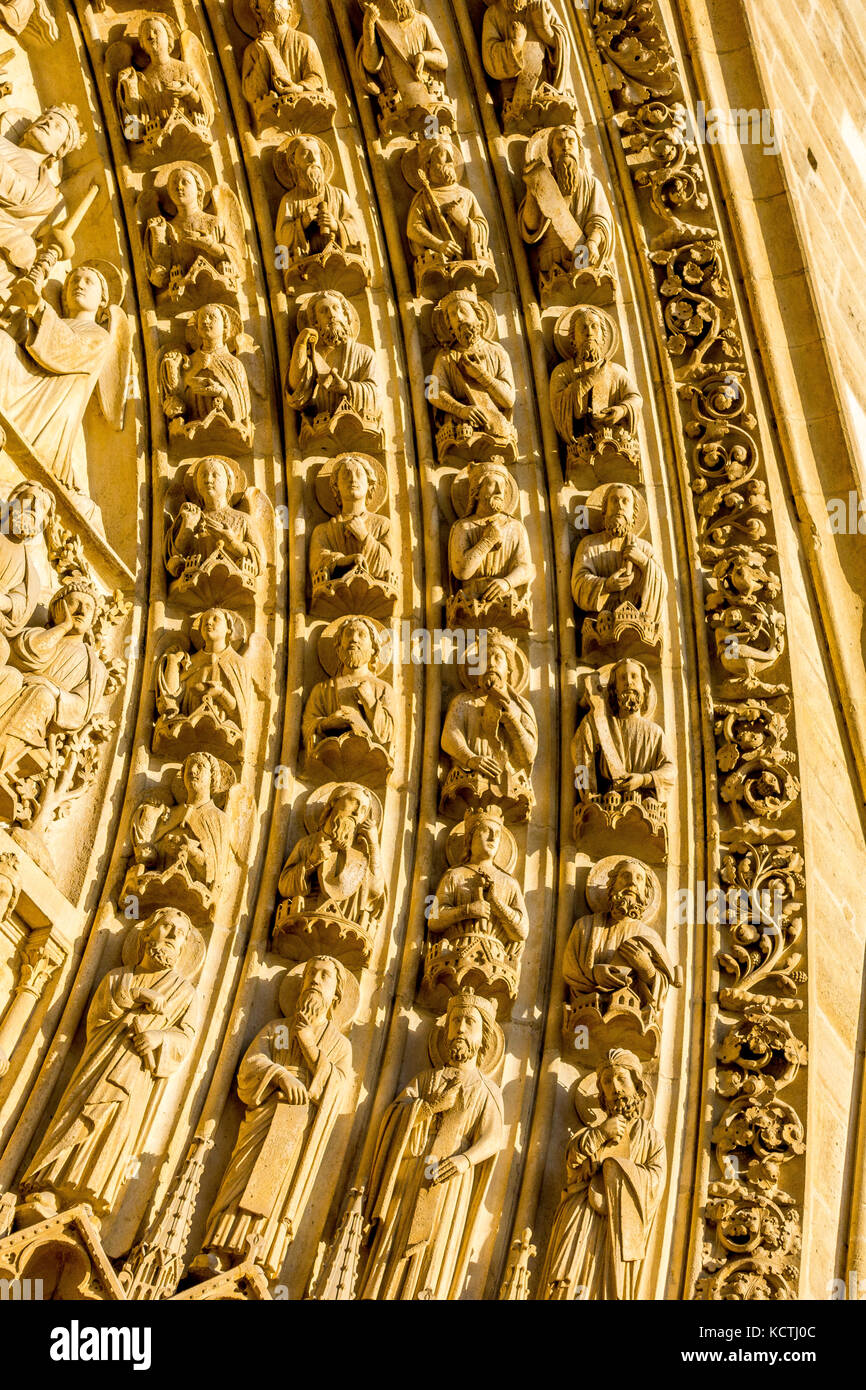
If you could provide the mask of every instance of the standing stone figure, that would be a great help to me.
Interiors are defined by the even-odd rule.
[[[356,1011],[359,994],[357,982],[343,964],[328,956],[315,956],[286,974],[279,994],[283,1018],[270,1022],[258,1033],[244,1055],[237,1076],[237,1092],[246,1109],[229,1163],[210,1211],[202,1254],[193,1264],[191,1272],[206,1277],[253,1258],[271,1280],[278,1278],[326,1153],[334,1125],[343,1107],[351,1076],[351,1046],[344,1035]]]
[[[122,966],[108,971],[96,991],[87,1013],[85,1049],[21,1184],[25,1203],[18,1216],[26,1225],[49,1215],[61,1205],[89,1202],[98,1220],[117,1206],[130,1179],[133,1161],[147,1151],[149,1133],[168,1079],[179,1069],[195,1037],[197,1017],[195,982],[204,958],[204,942],[183,911],[166,906],[130,929],[124,944]]]
[[[5,135],[0,136],[0,250],[15,271],[27,271],[33,265],[38,249],[35,235],[57,209],[61,196],[58,186],[64,157],[83,145],[83,137],[76,108],[67,104],[50,107],[30,122],[16,142]]]
[[[421,130],[429,130],[429,123],[434,120],[449,126],[454,120],[454,106],[446,94],[443,77],[448,65],[447,55],[430,19],[419,11],[413,0],[383,0],[382,10],[371,0],[363,0],[363,28],[356,55],[359,66],[368,76],[367,90],[379,99],[379,125],[383,140],[398,134],[414,136]]]
[[[277,255],[288,293],[329,287],[348,294],[355,293],[370,282],[371,271],[361,215],[347,194],[331,182],[334,165],[333,155],[325,142],[314,135],[292,135],[274,151],[274,172],[285,191],[276,218]]]
[[[517,434],[511,418],[516,397],[512,368],[507,352],[497,340],[496,313],[487,300],[479,299],[474,289],[460,289],[447,294],[433,309],[432,328],[441,348],[436,355],[426,394],[435,414],[437,452],[441,463],[499,456],[507,463],[515,460],[517,452]]]
[[[460,182],[464,168],[462,155],[449,134],[443,133],[414,144],[403,161],[404,174],[417,191],[410,205],[407,222],[407,236],[415,261],[416,292],[435,301],[448,291],[473,285],[482,290],[492,290],[498,283],[498,276],[489,247],[489,226],[475,194]]]
[[[53,514],[54,500],[48,489],[38,483],[26,481],[15,485],[0,509],[0,665],[7,664],[10,653],[9,642],[25,629],[48,588],[50,571],[45,538],[45,530]]]
[[[647,521],[645,502],[628,484],[611,484],[596,490],[587,500],[592,532],[579,541],[572,570],[572,592],[576,605],[587,614],[582,627],[582,644],[584,658],[602,650],[607,657],[630,654],[657,657],[662,647],[668,582],[663,568],[654,555],[651,545],[640,537]]]
[[[613,297],[615,233],[612,213],[601,183],[592,175],[581,136],[571,124],[540,131],[527,142],[523,175],[527,193],[517,213],[523,240],[538,248],[539,291],[543,308],[552,303],[605,302]]]
[[[300,15],[300,0],[248,0],[246,7],[242,0],[236,0],[235,9],[241,23],[248,33],[258,33],[244,52],[242,67],[242,90],[252,109],[255,121],[260,131],[274,125],[284,128],[292,126],[308,131],[320,131],[332,124],[337,102],[329,89],[321,56],[315,41],[297,28]],[[246,8],[253,25],[241,13]]]
[[[447,1013],[430,1039],[432,1069],[421,1072],[387,1109],[380,1125],[366,1193],[365,1217],[373,1233],[357,1296],[359,1300],[459,1300],[472,1251],[474,1230],[495,1159],[503,1144],[503,1113],[501,1093],[489,1076],[499,1061],[505,1044],[493,1004],[467,989],[450,998]]]
[[[558,433],[567,445],[566,459],[569,470],[588,468],[598,471],[600,463],[621,472],[623,467],[640,473],[640,450],[637,432],[642,410],[642,399],[630,374],[613,359],[618,343],[618,330],[612,318],[600,308],[580,306],[566,311],[558,319],[554,332],[555,343],[563,360],[553,369],[549,386],[551,410]]]
[[[665,1181],[666,1159],[664,1140],[644,1115],[651,1100],[639,1059],[627,1049],[612,1049],[594,1074],[589,1075],[584,1101],[595,1101],[593,1117],[571,1138],[566,1155],[566,1184],[553,1226],[540,1285],[541,1299],[556,1301],[636,1300],[650,1235]]]
[[[487,74],[502,84],[504,130],[528,132],[539,126],[550,126],[575,119],[577,108],[568,77],[571,48],[566,30],[550,0],[487,0],[488,8],[484,18],[481,39],[482,57]]]
[[[376,377],[374,352],[359,342],[360,322],[357,312],[343,294],[329,289],[306,296],[300,301],[297,322],[298,331],[287,373],[286,398],[288,406],[304,414],[299,433],[301,448],[337,453],[349,448],[377,451],[383,442],[382,417],[377,398],[380,390]]]

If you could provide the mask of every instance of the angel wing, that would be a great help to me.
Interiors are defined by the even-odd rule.
[[[274,657],[273,648],[264,634],[254,633],[250,638],[243,653],[255,691],[260,698],[264,699],[269,695],[273,682]]]
[[[134,47],[130,39],[122,39],[109,44],[106,49],[104,62],[106,74],[109,80],[109,84],[113,90],[116,78],[122,69],[128,68],[133,65]]]
[[[198,93],[204,116],[209,126],[213,120],[216,110],[216,100],[209,76],[207,60],[202,44],[195,34],[188,30],[183,30],[180,37],[181,56],[195,78],[194,85]]]
[[[233,191],[220,185],[212,189],[211,198],[213,208],[221,223],[224,238],[233,250],[239,271],[242,261],[242,250],[246,241],[246,231],[240,206]]]
[[[107,421],[117,430],[123,429],[125,410],[130,385],[132,354],[132,331],[129,316],[117,305],[111,305],[108,312],[109,318],[108,328],[111,345],[100,372],[97,384],[97,394],[101,410]]]
[[[266,393],[266,387],[263,358],[259,348],[250,335],[241,332],[236,335],[236,343],[235,352],[244,367],[251,390],[262,399]]]
[[[272,504],[265,494],[254,486],[246,488],[236,508],[250,517],[255,538],[264,559],[263,571],[274,563],[274,512]]]

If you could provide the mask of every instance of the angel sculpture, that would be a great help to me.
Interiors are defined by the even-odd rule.
[[[213,187],[207,173],[197,165],[182,161],[162,167],[156,174],[152,189],[140,202],[144,221],[144,254],[147,276],[160,298],[192,304],[209,300],[234,300],[240,283],[244,231],[239,207],[233,192],[223,187]]]
[[[244,52],[242,68],[242,88],[260,131],[275,126],[285,129],[289,125],[307,131],[322,131],[333,123],[336,101],[328,86],[322,58],[314,40],[297,28],[300,15],[300,0],[235,0],[234,13],[240,28],[253,39]]]
[[[210,752],[230,762],[238,761],[242,756],[251,698],[251,675],[249,663],[237,649],[244,639],[245,625],[238,615],[224,608],[211,608],[195,615],[190,624],[190,636],[193,654],[178,644],[165,652],[158,663],[156,700],[158,715],[153,734],[153,751],[164,757],[183,756],[197,749]]]
[[[331,183],[334,166],[333,155],[325,142],[314,135],[292,135],[274,151],[274,173],[285,190],[276,219],[277,256],[288,295],[303,290],[333,288],[350,295],[370,283],[371,271],[362,220],[346,192]]]
[[[70,271],[62,288],[60,314],[43,297],[43,292],[31,280],[21,279],[15,285],[15,309],[8,329],[0,331],[0,416],[20,434],[46,468],[64,485],[85,498],[88,493],[86,446],[82,428],[88,404],[95,389],[103,415],[117,431],[122,428],[131,364],[131,331],[129,319],[120,306],[124,286],[118,271],[106,261],[87,261]],[[91,503],[84,511],[96,511]]]
[[[211,456],[197,460],[185,470],[183,483],[186,496],[175,518],[168,521],[164,551],[166,568],[173,579],[170,592],[178,599],[186,598],[195,602],[228,606],[252,603],[257,580],[264,567],[264,551],[251,511],[253,489],[247,489],[242,475],[230,459],[220,456]]]
[[[146,154],[158,153],[163,157],[178,157],[187,154],[197,154],[208,147],[215,105],[207,74],[207,63],[200,42],[190,31],[179,32],[173,20],[165,15],[147,15],[141,23],[136,44],[129,38],[108,47],[105,64],[112,75],[118,68],[116,84],[117,103],[125,137],[132,145],[140,145]],[[144,53],[148,62],[143,68],[134,62]],[[182,57],[171,56],[179,46]]]
[[[253,439],[252,410],[247,362],[253,370],[254,385],[262,389],[260,361],[251,340],[243,331],[240,316],[234,308],[220,304],[205,304],[190,317],[187,328],[188,354],[176,349],[167,349],[160,358],[159,379],[170,438],[182,444],[206,443],[223,448],[240,450],[250,447]],[[243,361],[232,349],[243,353]]]

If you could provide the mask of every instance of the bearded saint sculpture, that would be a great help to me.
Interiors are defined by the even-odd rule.
[[[433,309],[432,328],[440,345],[427,386],[427,398],[435,413],[437,454],[440,462],[456,462],[496,456],[509,463],[517,457],[517,433],[512,420],[516,394],[510,358],[498,341],[496,315],[492,306],[471,288],[449,292]]]
[[[427,132],[438,125],[449,127],[454,123],[455,107],[446,94],[443,77],[448,65],[447,55],[430,19],[419,11],[413,0],[383,0],[382,10],[371,0],[362,0],[363,20],[362,34],[355,55],[362,75],[367,75],[367,91],[378,98],[380,134],[385,141],[398,134],[415,138],[421,130]]]
[[[522,238],[536,248],[541,307],[580,302],[603,303],[613,300],[616,281],[614,273],[615,227],[609,203],[599,180],[592,175],[580,135],[572,125],[540,131],[528,141],[525,155],[524,178],[527,193],[517,213]]]
[[[530,628],[532,620],[530,586],[536,573],[525,525],[512,514],[519,504],[519,489],[512,475],[497,458],[489,462],[470,465],[467,476],[459,474],[452,485],[452,499],[460,519],[452,526],[449,539],[449,562],[452,578],[452,591],[447,600],[446,613],[448,625],[491,629]]]
[[[493,290],[499,281],[489,244],[489,226],[474,193],[460,183],[464,166],[459,149],[449,134],[443,133],[412,145],[403,160],[403,170],[408,182],[417,190],[410,205],[407,223],[407,236],[415,261],[414,268],[417,295],[436,300],[451,290],[473,286],[480,290]]]
[[[278,268],[282,268],[287,293],[330,288],[351,295],[370,283],[371,271],[362,219],[346,193],[331,182],[334,166],[333,155],[325,142],[314,135],[292,135],[274,151],[274,172],[285,191],[277,213],[276,228]]]
[[[242,67],[242,89],[259,131],[273,127],[320,131],[332,124],[337,102],[329,88],[320,52],[314,40],[298,28],[300,13],[300,0],[235,0],[235,13],[242,30],[255,36],[244,52]]]
[[[482,29],[481,44],[483,62],[488,75],[501,83],[503,102],[503,126],[506,132],[529,132],[538,127],[573,121],[578,113],[568,76],[571,47],[566,30],[550,0],[489,0]]]
[[[649,543],[640,537],[647,524],[646,503],[629,484],[610,484],[595,490],[587,500],[591,532],[579,541],[572,570],[572,593],[577,607],[586,613],[582,628],[582,648],[585,659],[600,651],[608,658],[629,655],[657,658],[663,646],[667,578]]]
[[[559,318],[554,329],[554,341],[563,360],[552,371],[549,388],[551,410],[557,431],[566,444],[566,463],[570,474],[587,468],[603,481],[603,469],[621,476],[623,468],[640,480],[640,448],[637,432],[642,412],[642,399],[629,373],[613,359],[619,340],[618,329],[612,318],[600,308],[580,306],[566,311]]]
[[[296,337],[287,374],[286,399],[289,406],[303,414],[298,438],[302,450],[335,453],[352,448],[376,453],[383,445],[382,417],[377,398],[379,393],[373,350],[358,342],[360,327],[359,315],[343,294],[329,289],[306,296],[299,302]]]

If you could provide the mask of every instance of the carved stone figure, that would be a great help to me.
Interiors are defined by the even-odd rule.
[[[30,35],[42,41],[56,42],[59,32],[50,7],[49,0],[5,0],[0,6],[0,21],[13,35],[20,36],[30,27]]]
[[[609,302],[613,297],[615,282],[613,267],[615,231],[611,209],[601,184],[592,174],[579,132],[569,124],[540,131],[528,141],[525,154],[524,177],[527,192],[518,212],[519,227],[526,242],[538,248],[537,260],[540,298],[543,307],[554,303]]]
[[[394,563],[391,522],[376,511],[386,495],[386,478],[382,464],[368,455],[352,453],[341,455],[323,465],[316,479],[316,494],[323,507],[333,518],[314,527],[310,543],[309,564],[312,588],[311,612],[328,617],[346,613],[365,613],[384,620],[392,613],[397,597],[399,577]]]
[[[333,155],[325,142],[314,135],[296,135],[289,136],[274,152],[274,172],[285,190],[276,219],[277,254],[287,292],[332,288],[352,295],[370,283],[371,271],[362,219],[346,193],[331,183],[334,166]]]
[[[353,970],[367,964],[388,898],[378,837],[382,806],[374,793],[356,783],[325,784],[310,795],[304,811],[307,831],[294,845],[282,869],[278,888],[284,900],[279,904],[274,929],[274,945],[284,954],[299,959],[317,950],[338,956]]]
[[[578,109],[567,77],[571,48],[566,29],[549,0],[487,0],[488,8],[484,18],[481,39],[482,57],[487,74],[502,84],[503,108],[503,126],[506,131],[530,132],[537,127],[574,121]]]
[[[432,327],[441,349],[436,355],[426,394],[435,414],[437,451],[441,463],[498,456],[508,463],[517,457],[517,433],[511,418],[516,395],[510,357],[497,340],[496,313],[487,300],[479,299],[472,288],[449,292],[433,310]]]
[[[132,146],[140,145],[145,154],[159,153],[163,158],[199,153],[209,147],[215,104],[207,73],[207,61],[198,38],[188,30],[180,32],[172,19],[162,14],[150,14],[141,21],[136,44],[130,38],[110,46],[106,54],[106,63],[110,71],[117,71],[116,88],[118,110],[125,137]],[[179,47],[181,58],[171,56]],[[148,61],[141,65],[142,54]]]
[[[234,302],[239,288],[245,238],[240,209],[232,191],[224,186],[212,186],[210,178],[200,166],[184,161],[163,166],[156,172],[152,187],[142,198],[141,207],[144,224],[144,257],[148,278],[158,293],[158,298],[186,306],[211,300]]]
[[[620,848],[642,853],[646,858],[665,859],[667,850],[666,799],[675,781],[675,768],[668,754],[664,732],[652,719],[657,696],[644,664],[624,658],[611,667],[586,677],[583,700],[590,708],[576,731],[571,747],[578,800],[574,818],[574,833],[585,853],[604,847],[615,833]]]
[[[302,730],[308,772],[324,770],[336,777],[362,777],[375,786],[385,781],[393,767],[396,719],[393,688],[377,674],[385,640],[384,632],[374,619],[352,616],[336,620],[321,632],[318,649],[320,661],[331,677],[314,686],[303,713]]]
[[[7,664],[10,656],[10,641],[26,628],[49,585],[49,566],[44,532],[54,510],[54,500],[46,488],[36,482],[21,482],[11,490],[0,512],[0,664]]]
[[[482,996],[501,999],[500,1010],[516,997],[521,954],[529,931],[529,920],[521,889],[511,872],[517,860],[517,845],[504,824],[501,808],[495,806],[466,813],[462,825],[451,832],[448,844],[449,868],[441,879],[427,921],[428,941],[424,966],[423,989],[433,1005],[445,1003],[443,996],[471,986]]]
[[[23,1225],[57,1212],[58,1206],[86,1200],[98,1219],[106,1216],[117,1204],[130,1175],[130,1163],[146,1151],[148,1138],[168,1078],[181,1066],[195,1036],[197,1021],[195,981],[204,959],[204,942],[185,914],[173,907],[166,907],[130,929],[123,946],[123,966],[109,970],[96,991],[87,1013],[87,1035],[84,1051],[20,1187],[26,1203],[17,1210]]]
[[[520,648],[504,634],[491,630],[486,633],[486,661],[477,645],[472,652],[472,671],[468,662],[459,669],[466,691],[455,696],[449,705],[442,733],[442,748],[452,761],[441,794],[440,809],[446,815],[462,815],[466,808],[499,804],[512,820],[528,819],[535,802],[530,779],[538,744],[537,724],[531,704],[522,693],[528,681],[528,662]]]
[[[144,799],[132,816],[131,833],[134,862],[127,873],[121,901],[135,900],[147,908],[168,904],[179,906],[197,923],[208,924],[212,919],[226,870],[231,840],[231,815],[220,807],[236,778],[228,765],[210,753],[194,752],[186,758],[172,785],[173,806],[154,796]]]
[[[307,131],[322,131],[333,123],[337,102],[329,89],[320,53],[313,39],[298,29],[300,0],[235,0],[235,13],[242,30],[256,36],[244,52],[242,68],[242,90],[251,107],[258,129],[295,127]]]
[[[432,1034],[429,1048],[433,1069],[421,1072],[387,1109],[380,1125],[367,1188],[364,1214],[372,1233],[357,1296],[359,1300],[459,1300],[472,1251],[474,1231],[495,1158],[503,1144],[503,1114],[501,1093],[491,1078],[505,1047],[494,1004],[465,989],[449,999],[447,1014]]]
[[[21,436],[57,479],[81,496],[77,499],[87,515],[97,510],[85,500],[88,489],[87,457],[82,428],[87,407],[95,390],[104,417],[116,429],[122,428],[131,364],[131,332],[129,320],[120,306],[124,288],[118,272],[105,261],[87,261],[70,271],[61,290],[61,314],[50,305],[34,283],[20,279],[15,286],[15,301],[20,313],[8,331],[0,331],[0,414]]]
[[[553,336],[562,360],[553,370],[550,380],[550,405],[557,431],[565,442],[567,467],[570,473],[589,468],[602,480],[625,469],[640,477],[640,449],[637,432],[642,410],[642,399],[629,373],[613,359],[619,339],[617,326],[608,314],[596,307],[578,307],[565,311],[557,321]]]
[[[373,350],[358,342],[360,323],[357,312],[342,293],[330,290],[305,296],[299,303],[296,338],[287,375],[286,392],[288,406],[305,414],[298,435],[302,450],[335,453],[351,448],[372,452],[383,447],[382,415],[376,402],[380,389],[376,376]]]
[[[652,1097],[639,1058],[627,1050],[614,1048],[590,1077],[576,1087],[575,1101],[582,1124],[569,1143],[566,1155],[566,1183],[554,1222],[540,1286],[542,1299],[557,1301],[636,1300],[648,1243],[667,1173],[664,1140],[651,1124]]]
[[[412,145],[403,159],[403,170],[408,182],[417,190],[410,205],[407,223],[407,237],[415,260],[414,269],[417,294],[435,301],[449,291],[470,286],[491,291],[499,282],[489,244],[489,226],[474,193],[460,183],[464,170],[463,157],[449,133],[441,133]]]
[[[61,196],[58,186],[63,159],[84,143],[76,107],[56,104],[29,122],[23,133],[15,141],[6,134],[0,136],[0,250],[14,271],[27,271],[34,264],[38,248],[36,234],[58,208]]]
[[[363,0],[363,30],[356,54],[360,69],[368,75],[368,90],[378,98],[380,133],[385,140],[395,135],[415,136],[421,129],[429,133],[431,121],[443,126],[453,125],[455,109],[446,94],[443,77],[448,65],[447,55],[430,19],[419,11],[413,0],[383,0],[384,15],[372,0]]]
[[[646,1058],[657,1054],[661,1014],[669,986],[679,984],[679,972],[671,961],[663,941],[650,924],[660,909],[661,889],[656,874],[639,860],[613,855],[599,861],[591,869],[584,893],[591,912],[577,921],[569,937],[563,961],[563,979],[569,990],[570,1008],[566,1007],[564,1029],[566,1036],[582,1025],[589,1029],[593,1052],[586,1051],[587,1061],[602,1047],[626,1044]]]
[[[207,304],[198,309],[189,319],[187,330],[188,353],[172,348],[165,350],[160,358],[159,373],[163,412],[167,419],[170,439],[191,447],[203,444],[237,450],[249,448],[253,440],[252,408],[248,373],[244,360],[234,352],[242,350],[247,360],[251,360],[251,340],[243,332],[240,317],[236,309],[220,304]]]
[[[714,634],[717,659],[729,677],[719,693],[731,697],[759,694],[773,696],[783,693],[783,685],[762,681],[761,676],[770,673],[786,649],[786,618],[775,603],[781,592],[781,582],[768,562],[776,553],[772,545],[727,545],[718,555],[711,574],[707,576],[704,604],[710,627]]]
[[[460,519],[452,526],[449,539],[449,562],[452,578],[452,591],[447,600],[446,613],[449,626],[465,625],[475,628],[530,628],[532,617],[530,589],[535,573],[526,527],[513,514],[519,504],[519,491],[515,479],[498,459],[470,465],[465,474],[458,474],[452,486],[452,499]]]
[[[248,1259],[254,1259],[271,1279],[277,1279],[323,1161],[336,1120],[344,1106],[351,1076],[351,1046],[344,1035],[356,1011],[359,997],[358,983],[342,963],[328,956],[316,956],[286,974],[279,993],[283,1018],[266,1024],[249,1046],[238,1070],[237,1091],[246,1109],[231,1157],[210,1212],[202,1254],[193,1264],[192,1273],[206,1275],[221,1272]]]
[[[610,484],[595,490],[587,500],[591,532],[579,542],[572,569],[572,593],[577,607],[587,614],[582,627],[582,646],[585,659],[600,651],[608,658],[625,655],[657,657],[663,645],[665,603],[667,596],[667,578],[649,543],[640,537],[647,524],[646,504],[637,492],[627,484]]]
[[[264,550],[251,511],[252,502],[241,471],[229,458],[210,456],[198,460],[188,466],[182,475],[185,498],[174,520],[168,519],[164,551],[166,568],[173,579],[171,590],[176,597],[202,603],[233,606],[252,602],[257,578],[264,568]]]
[[[195,750],[206,751],[234,763],[242,758],[251,697],[251,677],[248,664],[236,649],[245,637],[244,625],[238,616],[227,609],[211,608],[197,614],[189,626],[194,655],[179,646],[171,647],[159,660],[156,679],[158,718],[154,727],[153,751],[165,757],[183,758]]]

